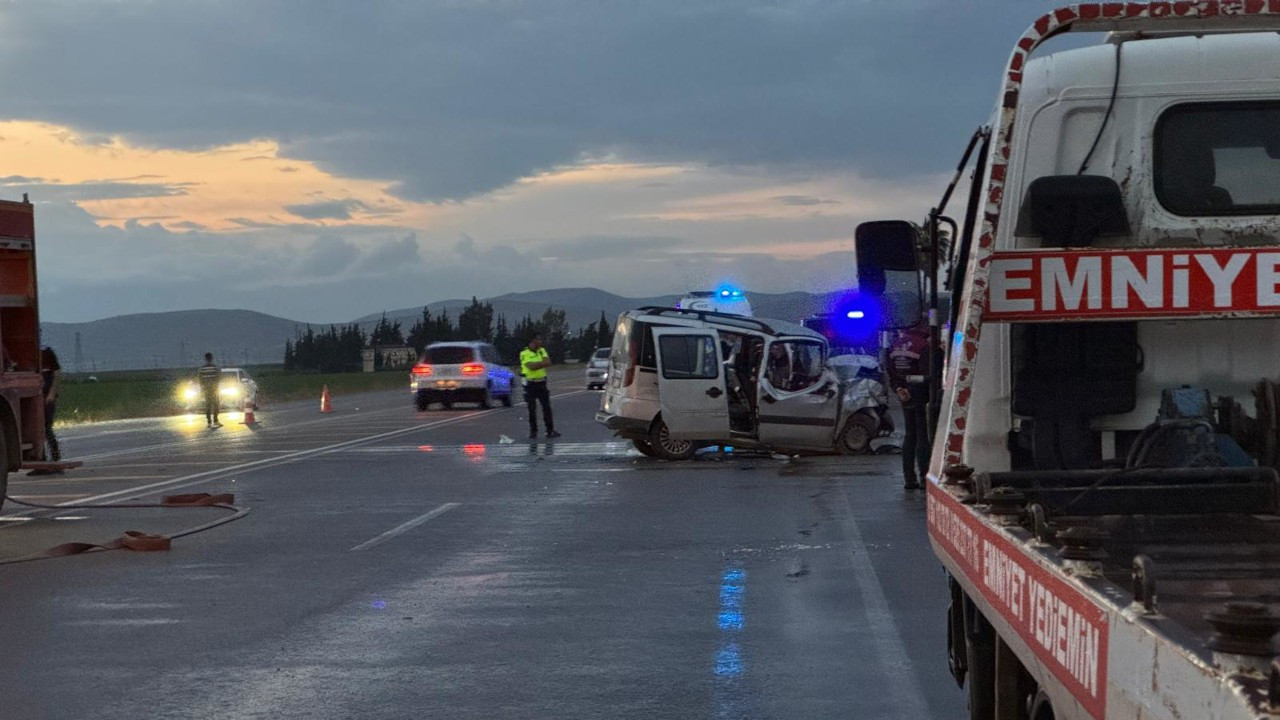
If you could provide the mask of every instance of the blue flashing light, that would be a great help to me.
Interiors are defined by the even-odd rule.
[[[730,296],[731,292],[728,290],[722,290],[721,289],[720,294],[722,297],[726,297]]]
[[[846,313],[846,317],[850,319],[864,319],[866,315],[864,311],[860,310],[851,310]]]

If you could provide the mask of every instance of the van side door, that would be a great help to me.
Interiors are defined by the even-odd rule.
[[[825,369],[825,349],[821,343],[809,340],[774,340],[767,349],[758,384],[758,438],[765,446],[819,448],[826,449],[834,447],[835,433],[840,400],[838,384],[833,374]]]
[[[691,440],[719,440],[728,438],[730,428],[727,396],[718,333],[709,329],[668,327],[654,328],[652,332],[657,352],[659,400],[661,414],[672,438]]]

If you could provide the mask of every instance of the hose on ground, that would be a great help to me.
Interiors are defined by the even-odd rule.
[[[18,500],[5,495],[6,502],[36,509],[58,511],[84,509],[139,509],[182,508],[216,508],[232,512],[223,517],[167,535],[150,534],[137,531],[127,531],[117,538],[106,543],[90,543],[78,542],[64,543],[34,554],[0,560],[0,565],[7,565],[66,556],[120,549],[139,551],[161,551],[170,549],[172,540],[193,535],[237,520],[248,514],[249,508],[235,505],[233,494],[192,493],[188,494],[165,496],[160,503],[69,504],[63,505],[50,505]]]

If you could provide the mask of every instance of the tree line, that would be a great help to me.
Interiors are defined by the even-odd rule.
[[[286,341],[284,357],[285,370],[305,370],[323,372],[356,372],[362,369],[362,351],[366,345],[366,334],[355,324],[338,327],[330,325],[327,331],[317,332],[308,325],[305,332],[300,331],[294,341]]]
[[[553,363],[563,363],[569,358],[587,361],[596,348],[611,345],[612,329],[603,311],[599,320],[571,332],[564,311],[547,308],[540,317],[525,315],[512,325],[503,314],[496,314],[491,303],[474,298],[460,311],[455,323],[446,309],[434,314],[427,306],[406,333],[399,321],[391,322],[384,314],[368,336],[356,325],[330,326],[328,330],[317,333],[309,326],[292,341],[286,341],[284,364],[286,370],[333,372],[359,371],[362,365],[361,351],[367,347],[413,347],[420,356],[428,344],[445,341],[484,341],[492,344],[506,363],[514,365],[518,361],[519,353],[533,334],[540,333]]]

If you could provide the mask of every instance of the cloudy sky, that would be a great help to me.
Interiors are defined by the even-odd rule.
[[[852,228],[861,220],[886,217],[920,218],[937,199],[970,133],[989,113],[1012,42],[1047,3],[987,0],[254,0],[15,0],[0,6],[0,197],[32,196],[37,212],[43,318],[77,322],[128,312],[238,306],[305,321],[330,322],[446,298],[560,287],[591,286],[630,296],[677,292],[730,281],[761,292],[832,289],[850,284]]]

